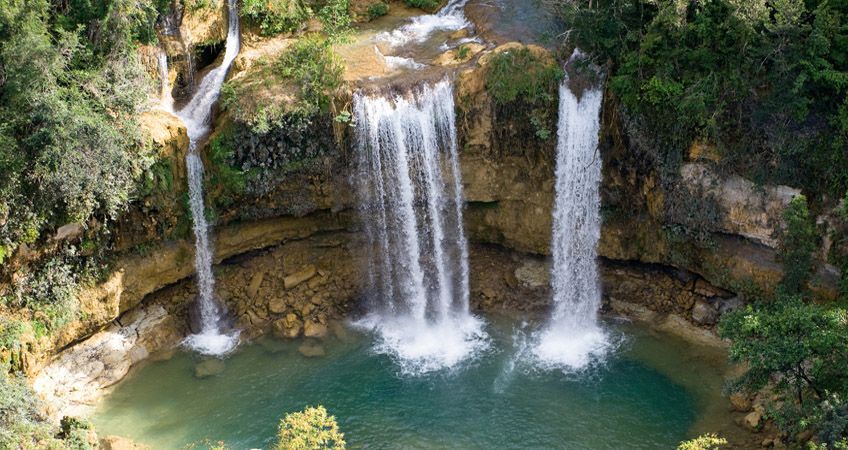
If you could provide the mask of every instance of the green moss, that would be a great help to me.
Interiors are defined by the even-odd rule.
[[[228,207],[245,191],[249,173],[234,165],[235,147],[234,136],[231,128],[227,128],[212,139],[209,144],[210,176],[208,181],[210,185],[209,192],[214,193],[214,202],[210,202],[211,209],[206,213],[215,216],[214,211],[218,208]],[[211,217],[214,222],[215,217]]]
[[[557,87],[564,74],[562,70],[555,62],[536,55],[528,49],[528,47],[496,53],[490,60],[486,74],[486,87],[495,102],[499,104],[511,103],[519,100],[528,104],[540,106],[553,104],[557,97]]]

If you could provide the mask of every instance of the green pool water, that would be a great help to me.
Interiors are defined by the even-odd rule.
[[[396,362],[372,351],[372,336],[353,332],[323,342],[324,357],[306,357],[297,350],[304,342],[285,342],[268,339],[242,348],[226,359],[223,372],[200,380],[194,376],[199,357],[181,351],[168,360],[148,364],[119,385],[98,407],[92,419],[101,435],[118,434],[158,449],[173,449],[207,440],[224,442],[232,449],[266,448],[272,443],[279,420],[287,413],[320,403],[336,416],[350,448],[483,448],[649,449],[672,448],[680,441],[711,425],[699,424],[714,407],[721,385],[721,366],[685,344],[629,324],[606,324],[623,342],[603,363],[578,374],[538,370],[515,354],[520,352],[518,325],[509,320],[488,318],[487,331],[491,338],[490,349],[455,370],[416,376],[400,375]]]

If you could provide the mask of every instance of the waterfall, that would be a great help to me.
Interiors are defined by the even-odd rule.
[[[560,101],[558,131],[555,196],[552,243],[553,263],[552,272],[553,312],[546,327],[540,334],[534,353],[542,364],[569,370],[579,370],[604,353],[608,346],[607,336],[596,320],[601,301],[596,247],[600,237],[600,200],[599,189],[602,161],[597,149],[602,92],[595,88],[586,89],[579,99],[570,91],[567,79],[559,88]]]
[[[370,302],[368,316],[359,323],[376,331],[380,339],[377,349],[398,359],[404,372],[421,373],[454,366],[486,345],[481,322],[469,313],[468,249],[462,221],[463,198],[457,147],[453,90],[450,82],[442,81],[410,93],[389,98],[357,93],[354,98],[358,168],[357,180],[362,216],[370,246],[369,257]]]
[[[193,228],[195,236],[195,265],[199,295],[197,300],[200,314],[201,328],[199,333],[187,337],[184,344],[202,354],[213,355],[221,355],[230,351],[238,344],[238,331],[227,332],[223,323],[224,309],[214,297],[214,276],[212,271],[213,251],[209,237],[209,227],[205,215],[203,187],[204,169],[202,160],[197,150],[198,143],[209,133],[211,125],[211,109],[219,94],[229,68],[239,52],[240,44],[237,0],[228,0],[228,32],[223,62],[204,77],[194,95],[185,107],[176,113],[186,125],[191,147],[186,157],[188,177],[190,206],[194,225]]]
[[[167,54],[164,50],[160,49],[158,56],[158,65],[160,77],[160,99],[161,107],[165,110],[171,112],[173,111],[173,106],[174,100],[172,96],[169,75]]]
[[[378,38],[395,47],[404,45],[411,42],[421,42],[427,39],[432,33],[442,30],[454,31],[471,26],[464,14],[464,8],[468,0],[450,0],[447,5],[435,14],[416,16],[412,18],[410,22],[390,32],[379,33]]]

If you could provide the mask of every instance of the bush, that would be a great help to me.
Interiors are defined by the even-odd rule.
[[[716,450],[727,444],[727,440],[714,434],[706,434],[688,441],[681,442],[677,448],[677,450]]]
[[[300,89],[299,103],[297,109],[306,117],[328,109],[335,93],[343,84],[344,67],[327,42],[315,37],[308,37],[299,40],[283,53],[276,65],[276,69],[282,79],[294,82]]]
[[[53,435],[56,431],[47,418],[40,413],[40,406],[34,394],[28,387],[24,378],[8,374],[6,366],[0,366],[0,448],[16,449],[21,448],[63,448]]]
[[[324,406],[308,407],[304,411],[289,414],[281,421],[278,434],[278,441],[275,450],[310,450],[333,449],[343,450],[346,445],[343,434],[339,430],[334,416],[329,416]]]
[[[367,8],[368,17],[372,20],[385,15],[389,13],[389,5],[386,3],[381,1],[379,2],[373,3]]]
[[[440,0],[403,0],[409,6],[426,10],[431,11],[435,10],[440,4]]]
[[[486,88],[496,103],[502,104],[514,102],[518,99],[524,102],[534,105],[552,105],[557,98],[558,85],[564,74],[555,62],[536,55],[528,47],[506,51],[494,54],[489,62],[486,74]]]
[[[313,14],[311,8],[301,0],[244,0],[241,10],[241,15],[253,23],[259,26],[263,35],[273,35],[286,32],[290,33],[298,30]]]

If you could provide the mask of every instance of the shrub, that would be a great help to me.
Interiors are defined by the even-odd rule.
[[[714,434],[706,434],[688,441],[681,442],[677,448],[677,450],[716,450],[727,444],[727,440]]]
[[[276,69],[282,79],[294,82],[300,88],[300,96],[297,109],[301,111],[306,117],[328,109],[334,94],[343,84],[344,66],[333,52],[328,42],[315,37],[308,37],[299,40],[283,53],[276,65]]]
[[[48,420],[40,412],[40,406],[34,394],[28,387],[23,377],[9,374],[6,366],[0,366],[0,448],[63,448],[53,437],[55,430]]]
[[[324,406],[308,407],[304,411],[289,414],[281,421],[278,434],[278,442],[275,450],[310,450],[333,449],[343,450],[346,446],[343,434],[339,430],[334,416],[329,416]]]
[[[431,11],[436,9],[440,4],[440,0],[403,0],[409,6],[426,10]]]
[[[286,32],[293,32],[299,29],[313,14],[311,8],[301,0],[244,0],[241,10],[241,15],[260,27],[262,34],[267,35],[273,35]]]
[[[372,20],[385,15],[389,13],[389,6],[386,2],[378,1],[380,2],[373,3],[367,8],[368,17]]]
[[[323,26],[323,31],[331,42],[339,42],[347,40],[348,36],[352,29],[351,27],[352,19],[349,11],[350,7],[349,0],[328,0],[318,11],[317,15]]]
[[[555,62],[536,55],[528,47],[496,53],[490,60],[486,74],[486,88],[496,103],[503,104],[513,102],[519,99],[524,102],[534,105],[550,105],[556,101],[558,85],[564,74]]]

